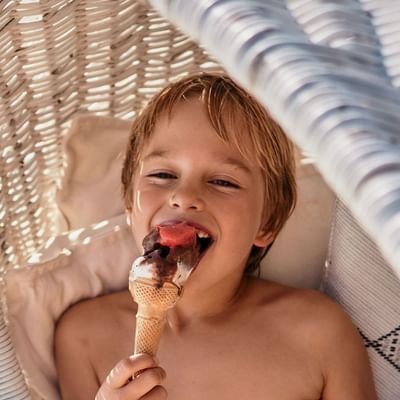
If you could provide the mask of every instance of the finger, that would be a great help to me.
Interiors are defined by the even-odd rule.
[[[146,354],[137,354],[139,355],[134,355],[120,361],[110,372],[106,379],[106,383],[112,388],[120,388],[128,383],[130,379],[134,376],[137,371],[143,370],[154,367],[157,365],[154,359],[150,356]]]
[[[165,372],[162,368],[158,367],[154,367],[145,370],[137,377],[133,379],[134,380],[122,389],[127,392],[127,398],[141,398],[146,395],[152,391],[156,387],[160,385],[166,376]],[[157,389],[156,393],[162,391],[162,389]]]

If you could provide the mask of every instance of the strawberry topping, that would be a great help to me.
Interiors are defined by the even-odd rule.
[[[170,225],[159,226],[159,231],[160,239],[159,243],[163,246],[174,247],[180,245],[194,245],[196,242],[196,229],[190,225],[185,222],[181,222],[181,223]]]

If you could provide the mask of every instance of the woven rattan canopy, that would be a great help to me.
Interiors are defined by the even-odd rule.
[[[0,271],[18,265],[33,251],[41,246],[47,238],[58,233],[55,222],[55,190],[63,170],[62,133],[75,114],[85,112],[129,118],[158,90],[168,81],[201,68],[215,68],[204,51],[175,29],[155,12],[136,1],[7,1],[1,3],[0,26],[0,39],[2,54],[0,69],[0,135],[1,141],[0,174]]]
[[[400,5],[396,1],[363,0],[341,1],[294,0],[282,1],[172,1],[152,0],[153,5],[207,48],[234,77],[258,96],[278,119],[292,138],[314,157],[318,166],[327,180],[376,240],[394,267],[400,265],[399,180],[398,114],[399,98],[399,37],[398,18]],[[58,229],[54,225],[54,192],[62,171],[63,159],[61,152],[62,131],[76,113],[87,111],[129,118],[166,81],[199,69],[216,68],[205,52],[163,19],[143,1],[21,1],[1,2],[0,39],[3,52],[1,64],[1,108],[0,119],[1,146],[0,217],[1,239],[0,268],[16,265]]]
[[[311,0],[263,1],[174,1],[152,0],[153,4],[183,29],[196,38],[218,57],[230,74],[260,98],[296,142],[304,149],[312,154],[323,175],[376,241],[395,269],[399,272],[400,260],[400,166],[399,127],[400,41],[400,3],[396,1],[364,0],[336,1]]]
[[[90,113],[129,118],[164,84],[194,71],[224,69],[265,104],[295,142],[313,157],[323,176],[376,242],[395,271],[400,275],[400,95],[400,2],[393,0],[150,0],[9,0],[0,3],[0,44],[2,52],[0,65],[0,273],[19,266],[28,255],[40,248],[49,237],[59,233],[55,195],[65,164],[63,149],[63,133],[77,114]],[[9,399],[31,398],[11,349],[0,361],[0,370],[7,372],[0,379],[0,398]],[[8,347],[9,341],[4,322],[0,322],[0,329]]]

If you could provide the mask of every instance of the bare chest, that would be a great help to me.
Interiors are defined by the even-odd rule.
[[[238,399],[269,400],[317,400],[321,398],[322,382],[314,364],[300,349],[296,349],[291,343],[278,335],[271,333],[270,337],[252,332],[229,331],[221,336],[211,330],[208,335],[201,335],[205,338],[201,340],[194,335],[184,342],[178,343],[178,339],[166,337],[162,343],[159,356],[161,365],[165,368],[167,375],[165,385],[171,400],[198,400],[206,398],[210,400]]]
[[[305,340],[302,328],[297,328],[302,324],[294,324],[282,319],[282,313],[273,313],[264,319],[253,313],[243,313],[210,323],[195,324],[176,335],[166,328],[160,343],[158,358],[167,375],[164,385],[168,392],[170,400],[223,400],[227,399],[278,400],[320,400],[323,388],[323,381],[319,364],[316,360],[316,351],[309,340]],[[134,312],[123,312],[121,317],[110,323],[110,334],[102,345],[103,350],[95,363],[97,375],[101,382],[118,361],[132,354],[135,318]]]

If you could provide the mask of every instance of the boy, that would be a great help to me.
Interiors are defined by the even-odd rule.
[[[226,399],[317,400],[372,400],[376,398],[366,352],[356,329],[336,304],[318,292],[292,288],[250,277],[292,211],[296,198],[292,146],[281,129],[269,116],[260,104],[227,77],[207,74],[187,78],[166,88],[149,103],[134,122],[122,174],[122,180],[128,220],[138,246],[154,226],[170,221],[189,221],[210,234],[213,241],[185,286],[184,294],[176,306],[168,312],[167,323],[159,348],[158,361],[145,354],[131,356],[135,321],[135,307],[128,290],[77,304],[65,314],[58,325],[56,335],[56,359],[63,399],[125,399],[222,400]]]

